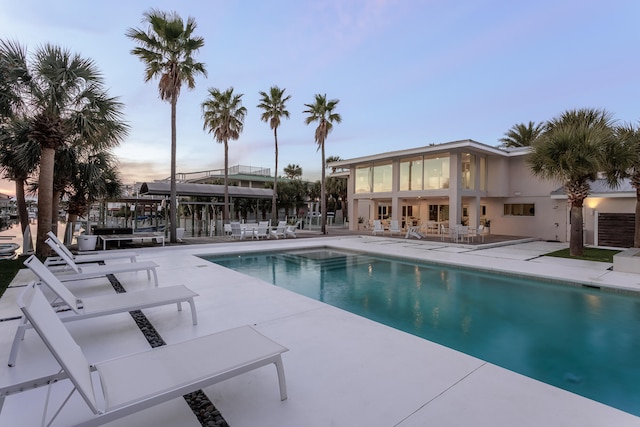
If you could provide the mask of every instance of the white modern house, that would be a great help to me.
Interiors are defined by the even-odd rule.
[[[463,224],[473,227],[483,224],[494,234],[534,237],[546,240],[569,241],[569,208],[561,183],[541,179],[533,176],[526,162],[527,148],[500,148],[469,140],[461,140],[410,149],[382,153],[339,161],[327,165],[336,169],[334,175],[348,178],[348,213],[351,229],[358,229],[358,218],[363,218],[365,223],[376,219],[401,221],[402,225]],[[620,246],[631,246],[608,237],[603,245],[603,236],[613,233],[629,240],[629,233],[622,229],[634,225],[636,192],[626,181],[617,189],[607,188],[600,180],[592,183],[592,195],[584,202],[584,227],[585,244]]]

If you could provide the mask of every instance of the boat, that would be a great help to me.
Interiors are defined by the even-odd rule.
[[[16,250],[21,246],[15,243],[1,243],[0,246],[0,259],[9,259],[13,258],[16,254]]]

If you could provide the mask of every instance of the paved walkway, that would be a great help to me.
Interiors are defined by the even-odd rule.
[[[194,255],[319,246],[330,246],[540,276],[640,291],[640,275],[609,271],[610,265],[544,257],[545,253],[562,248],[565,244],[534,241],[507,246],[452,245],[444,242],[359,235],[306,238],[259,241],[140,248],[141,258],[159,263],[160,285],[185,284],[200,294],[196,301],[200,323],[193,327],[188,309],[178,313],[172,306],[143,310],[165,342],[172,343],[237,326],[249,324],[291,350],[283,355],[290,399],[280,403],[275,372],[270,366],[204,389],[231,426],[397,426],[406,427],[430,425],[447,426],[640,426],[640,418],[534,380],[455,351],[274,286],[205,261]],[[67,324],[69,329],[91,362],[147,349],[148,344],[129,316],[125,314]],[[0,363],[0,387],[28,377],[57,371],[56,362],[47,353],[33,331],[29,331],[21,347],[17,367],[10,368]],[[198,426],[198,422],[182,399],[178,399],[108,425],[113,426]],[[46,390],[37,389],[9,397],[0,416],[0,425],[37,425]],[[0,301],[0,318],[10,318],[19,314],[14,301],[22,284],[31,279],[29,271],[21,271]],[[60,416],[59,425],[68,425],[91,416],[76,394]],[[91,295],[113,292],[105,278],[70,285],[75,293]],[[0,359],[6,361],[17,320],[0,321]],[[145,274],[128,273],[117,276],[128,290],[150,287]],[[53,398],[59,402],[64,384],[54,386]]]

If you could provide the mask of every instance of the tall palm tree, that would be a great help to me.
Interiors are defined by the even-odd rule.
[[[261,120],[265,122],[269,122],[270,128],[273,129],[275,144],[275,166],[272,203],[272,223],[274,224],[278,221],[277,194],[278,158],[278,147],[277,130],[281,122],[282,117],[289,119],[289,113],[286,109],[286,103],[291,97],[290,95],[284,96],[285,89],[281,89],[277,86],[271,86],[269,94],[263,91],[259,92],[261,99],[257,107],[263,110]]]
[[[339,102],[337,99],[327,100],[326,95],[315,94],[315,103],[311,104],[304,104],[308,108],[303,112],[309,115],[304,121],[307,125],[313,122],[319,122],[315,132],[315,141],[318,145],[318,149],[321,150],[322,156],[321,181],[320,210],[321,208],[321,232],[326,235],[326,223],[327,215],[325,195],[325,169],[326,165],[325,156],[325,142],[328,135],[331,131],[333,127],[333,123],[339,123],[342,121],[340,114],[333,112]]]
[[[630,179],[630,182],[636,193],[634,247],[640,247],[640,127],[632,124],[623,124],[615,128],[616,137],[613,143],[608,145],[605,157],[606,161],[605,172],[610,182],[615,186],[619,180],[626,178]]]
[[[527,125],[523,123],[515,125],[505,133],[505,137],[499,139],[502,148],[527,147],[532,145],[542,133],[544,129],[544,123],[537,123],[530,121]]]
[[[39,148],[37,152],[37,156],[33,162],[27,165],[20,161],[18,155],[23,146],[29,141],[30,122],[24,114],[25,101],[23,97],[25,90],[31,79],[27,65],[27,57],[26,50],[19,43],[7,40],[0,39],[0,169],[4,178],[15,181],[18,214],[23,234],[29,223],[25,196],[25,188],[26,180],[36,167],[39,160]],[[30,144],[33,149],[34,144]]]
[[[288,164],[283,170],[284,173],[287,178],[292,179],[300,178],[302,175],[302,168],[297,164]]]
[[[204,121],[203,129],[212,134],[217,141],[224,144],[225,165],[224,174],[224,199],[223,222],[229,219],[228,167],[228,142],[231,140],[238,140],[242,131],[247,109],[243,107],[241,99],[244,94],[234,94],[232,87],[223,92],[216,88],[208,88],[209,97],[202,104],[203,117]]]
[[[534,175],[547,179],[560,181],[564,186],[570,207],[570,256],[583,256],[583,216],[582,209],[584,200],[590,193],[590,182],[596,179],[599,173],[605,169],[607,147],[615,138],[612,126],[613,122],[609,113],[603,110],[593,109],[568,110],[549,121],[544,132],[533,146],[527,161]]]
[[[44,242],[52,226],[53,180],[56,149],[66,145],[81,144],[90,145],[97,149],[115,146],[127,135],[128,127],[122,119],[122,104],[107,95],[101,74],[93,61],[51,44],[45,44],[34,52],[31,62],[26,64],[30,78],[23,87],[23,96],[31,124],[29,137],[40,145],[40,158],[38,182],[38,221],[36,255],[47,256],[50,248]]]
[[[194,18],[189,17],[185,23],[176,12],[169,13],[155,9],[151,9],[143,14],[144,20],[148,25],[147,29],[129,28],[126,32],[126,36],[135,41],[139,45],[130,52],[139,57],[145,64],[145,83],[154,78],[159,78],[159,93],[161,100],[169,102],[171,106],[171,156],[170,189],[170,242],[177,243],[176,233],[177,215],[176,203],[177,199],[176,184],[176,107],[183,82],[190,89],[195,88],[195,76],[199,74],[207,76],[205,64],[195,61],[193,56],[204,44],[204,39],[193,34],[197,26]]]

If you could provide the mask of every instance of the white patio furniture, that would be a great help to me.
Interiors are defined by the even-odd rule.
[[[41,386],[56,387],[60,380],[69,379],[74,387],[48,421],[49,392],[46,398],[43,416],[43,425],[50,425],[64,408],[73,393],[77,392],[94,414],[77,425],[88,426],[101,425],[127,416],[269,364],[274,364],[277,370],[281,401],[288,399],[281,354],[289,350],[264,336],[249,326],[245,326],[195,338],[184,342],[161,346],[146,351],[91,364],[39,289],[35,286],[26,289],[18,298],[19,307],[62,369],[57,373],[34,379],[0,389],[0,407],[8,395]]]
[[[136,262],[137,252],[129,251],[105,251],[93,252],[90,254],[84,254],[74,255],[57,237],[51,230],[47,234],[51,240],[57,247],[59,250],[63,252],[77,264],[86,263],[93,263],[119,259],[128,259],[132,262]],[[47,257],[44,264],[47,266],[66,265],[66,261],[60,256],[53,256],[51,257]]]
[[[273,230],[271,230],[271,235],[277,239],[281,237],[286,239],[286,229],[287,225],[286,221],[279,221],[277,227]]]
[[[44,266],[36,257],[27,265],[50,290],[55,294],[55,299],[50,303],[55,307],[73,311],[74,315],[67,315],[61,318],[63,322],[74,321],[120,313],[171,304],[177,304],[178,311],[182,311],[182,302],[186,302],[190,305],[193,325],[197,325],[197,315],[195,307],[194,298],[197,294],[183,285],[170,286],[87,298],[78,298]],[[25,332],[32,327],[24,315],[16,332],[10,353],[8,365],[14,367],[20,343],[24,338]],[[37,286],[36,281],[27,286]]]
[[[417,226],[411,226],[407,228],[407,232],[406,233],[405,238],[414,237],[418,239],[421,239],[426,237],[424,234],[419,231],[419,227]]]
[[[269,228],[269,221],[260,221],[257,228],[253,234],[253,237],[259,240],[262,239],[268,239],[270,235]]]
[[[389,227],[389,231],[391,235],[398,234],[399,236],[402,232],[402,231],[399,225],[399,221],[397,220],[391,220],[390,223]]]
[[[373,225],[372,234],[375,235],[380,234],[384,234],[384,228],[382,224],[381,220],[375,220],[373,221]]]
[[[158,266],[156,263],[149,261],[130,263],[124,263],[104,265],[78,265],[48,237],[45,241],[66,263],[70,270],[61,272],[55,271],[59,280],[63,281],[77,280],[100,277],[112,274],[131,272],[146,271],[148,279],[151,280],[151,274],[153,274],[155,286],[158,287],[158,281],[156,269]],[[32,255],[25,263],[30,261],[33,257]]]

